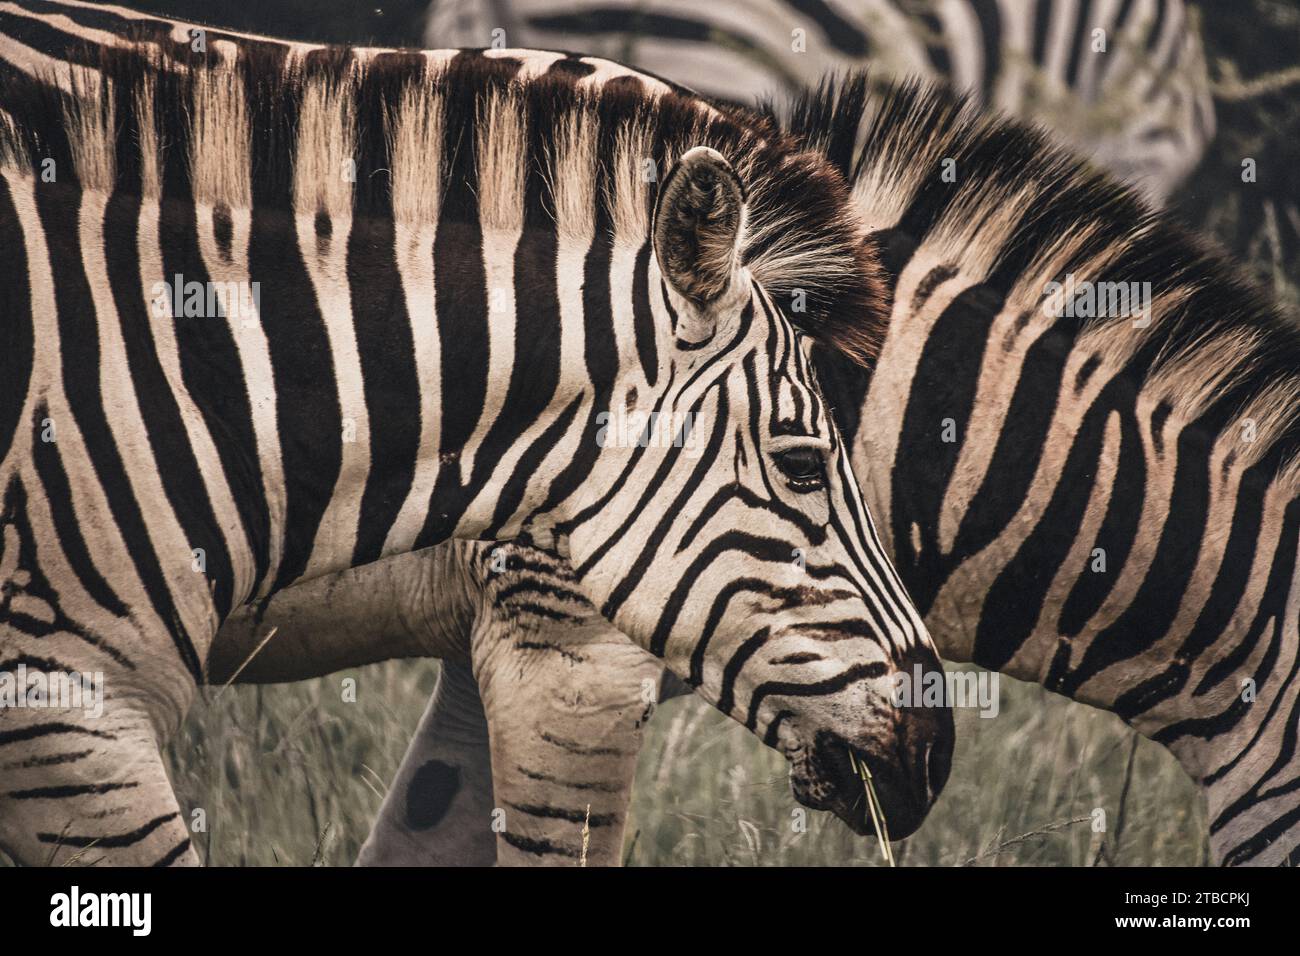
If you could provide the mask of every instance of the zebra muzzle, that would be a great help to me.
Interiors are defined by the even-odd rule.
[[[796,798],[806,805],[834,813],[859,835],[876,835],[878,830],[863,783],[862,765],[868,769],[879,799],[878,812],[883,814],[890,838],[897,840],[917,831],[947,779],[951,764],[953,735],[950,711],[942,710],[936,717],[934,733],[900,731],[892,746],[854,746],[834,732],[820,731],[806,759],[796,763],[792,771],[792,784]]]

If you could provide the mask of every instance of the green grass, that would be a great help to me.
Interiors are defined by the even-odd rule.
[[[958,742],[953,777],[921,831],[895,846],[900,865],[1093,865],[1105,840],[1104,864],[1197,865],[1206,859],[1203,806],[1196,789],[1164,749],[1136,735],[1113,716],[1052,695],[1039,687],[1003,678],[1000,715],[986,720],[972,710],[958,711]],[[197,704],[167,755],[182,807],[205,809],[209,831],[197,835],[201,855],[213,865],[351,865],[434,684],[436,663],[393,662],[295,685],[230,688],[210,702]],[[806,832],[796,832],[785,760],[697,698],[669,701],[653,719],[642,755],[624,858],[633,865],[881,865],[876,842],[857,837],[831,816],[806,810]],[[346,675],[357,680],[356,703],[344,703],[340,684]],[[1093,810],[1104,809],[1106,833],[1093,833]]]

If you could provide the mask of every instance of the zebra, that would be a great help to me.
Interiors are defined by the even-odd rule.
[[[826,355],[816,365],[888,551],[946,659],[978,663],[1113,713],[1169,750],[1206,795],[1212,857],[1223,865],[1296,863],[1300,850],[1300,762],[1295,733],[1300,711],[1300,326],[1278,312],[1230,261],[1035,131],[990,117],[941,92],[905,85],[878,92],[859,76],[826,86],[795,104],[791,129],[847,172],[860,211],[881,251],[894,301],[884,346],[869,375]],[[404,653],[418,656],[425,621],[437,620],[469,653],[448,665],[363,851],[361,863],[492,862],[484,812],[505,797],[552,809],[549,843],[570,848],[580,829],[572,811],[587,804],[620,833],[656,664],[593,617],[564,585],[566,569],[543,553],[529,553],[523,578],[443,616],[438,582],[453,573],[436,555],[414,556],[392,588],[424,599],[403,617]],[[540,676],[527,687],[570,738],[597,741],[587,752],[556,753],[541,746],[554,727],[496,697],[495,684],[526,667]],[[329,625],[318,596],[289,591],[268,614],[287,638]],[[1137,282],[1134,314],[1090,314],[1086,289]],[[336,646],[338,667],[358,662],[345,635]],[[619,840],[607,839],[600,861],[618,862]],[[346,600],[348,581],[314,582]],[[355,627],[365,632],[365,603],[357,605]]]
[[[234,609],[315,577],[452,540],[529,538],[566,560],[579,593],[649,651],[683,674],[703,665],[714,703],[789,758],[795,797],[869,831],[858,764],[869,766],[891,825],[913,831],[945,783],[953,745],[949,710],[894,707],[893,673],[940,666],[928,634],[885,557],[809,363],[813,343],[864,362],[878,345],[860,316],[885,310],[878,266],[835,169],[792,139],[750,129],[708,103],[604,60],[530,51],[400,51],[299,47],[142,18],[116,7],[45,1],[0,12],[0,244],[10,262],[0,446],[0,685],[1,849],[22,863],[194,864],[198,859],[159,753],[203,682],[218,626]],[[603,416],[655,414],[673,422],[668,442],[600,436]],[[44,690],[72,680],[95,698],[95,710]]]
[[[476,46],[510,42],[518,45],[581,50],[626,62],[710,95],[744,104],[765,93],[787,99],[818,83],[825,73],[871,66],[876,77],[940,80],[969,95],[973,104],[1047,126],[1067,142],[1162,203],[1196,166],[1215,132],[1214,106],[1197,16],[1182,0],[822,0],[744,0],[703,4],[684,0],[432,0],[426,17],[425,40],[429,45]]]

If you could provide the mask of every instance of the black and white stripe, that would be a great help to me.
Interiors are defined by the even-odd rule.
[[[106,698],[102,717],[64,707],[0,709],[0,846],[22,862],[60,861],[89,848],[110,862],[191,863],[195,857],[156,749],[185,715],[220,623],[237,606],[310,578],[453,539],[543,536],[572,563],[575,588],[644,647],[700,681],[701,691],[792,760],[797,795],[868,829],[850,752],[874,766],[882,798],[904,832],[918,824],[946,778],[953,729],[946,709],[903,714],[889,694],[896,669],[938,664],[931,643],[877,539],[806,356],[812,340],[861,362],[876,344],[860,316],[883,309],[876,263],[833,168],[767,127],[749,128],[713,106],[607,61],[534,51],[412,52],[310,48],[207,31],[198,51],[187,28],[72,0],[5,7],[0,25],[0,244],[9,256],[6,376],[1,418],[0,671],[103,673]],[[599,439],[601,415],[620,412],[694,415],[691,443]],[[216,301],[179,314],[193,284]]]
[[[971,96],[975,104],[1047,126],[1068,143],[1162,200],[1193,170],[1214,132],[1214,115],[1204,54],[1194,12],[1181,0],[722,0],[704,4],[688,0],[436,0],[429,7],[425,38],[431,46],[488,46],[501,43],[585,51],[618,59],[707,94],[746,104],[765,94],[785,98],[819,82],[826,73],[871,66],[879,77],[937,80]]]

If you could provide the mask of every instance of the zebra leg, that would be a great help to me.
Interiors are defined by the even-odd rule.
[[[387,557],[380,561],[301,582],[275,594],[264,606],[237,608],[219,629],[206,663],[210,683],[271,683],[300,680],[394,658],[431,657],[469,661],[468,636],[475,606],[470,589],[479,587],[466,568],[474,546],[452,541],[431,549]]]
[[[477,685],[469,671],[458,665],[444,665],[441,678],[358,858],[358,865],[489,865],[496,862],[496,842],[485,825],[493,809],[492,772],[487,723]],[[575,759],[567,751],[558,755],[551,775],[568,782],[580,781],[584,790],[600,792],[611,805],[621,801],[624,814],[631,797],[635,763],[608,761],[592,766],[588,759]],[[431,815],[419,808],[435,799],[429,790],[450,777],[456,789],[445,798],[452,801],[439,819],[422,826],[418,821]],[[692,693],[688,686],[665,668],[660,673],[658,702]],[[624,677],[610,666],[594,684],[602,695],[623,683]],[[533,800],[558,806],[566,788],[557,784],[554,795],[533,787]],[[636,734],[626,734],[627,745],[635,751],[641,742]],[[607,741],[620,736],[617,726],[600,735]],[[644,686],[639,670],[633,678],[639,694]],[[611,772],[601,779],[592,779],[591,770]],[[600,668],[599,660],[589,660],[583,667]],[[588,654],[602,655],[599,645]],[[480,839],[488,836],[486,850]]]
[[[362,866],[490,866],[496,862],[496,842],[490,826],[493,806],[492,773],[487,724],[477,685],[468,665],[444,661],[437,686],[356,862]]]
[[[519,618],[503,620],[498,613],[477,629],[474,640],[476,672],[490,730],[492,774],[496,806],[492,822],[497,834],[497,861],[502,865],[619,865],[625,824],[643,729],[654,708],[662,665],[599,617],[579,623],[551,621],[546,628]]]
[[[184,657],[170,649],[166,636],[151,632],[147,610],[131,610],[105,581],[87,590],[62,549],[47,498],[25,494],[29,485],[15,478],[8,484],[0,514],[0,848],[16,862],[31,865],[194,865],[199,862],[159,752],[160,741],[180,724],[192,700],[196,687]],[[179,617],[192,622],[190,633],[200,632],[208,597],[196,587],[177,603]],[[127,558],[106,535],[91,567],[111,567]],[[110,520],[92,512],[85,527],[107,526]]]
[[[16,862],[26,865],[162,866],[199,864],[186,824],[169,781],[151,722],[141,714],[107,712],[97,717],[81,711],[0,707],[0,847]]]

